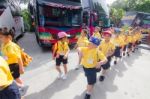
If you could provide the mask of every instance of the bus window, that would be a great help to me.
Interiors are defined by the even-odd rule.
[[[73,11],[72,14],[72,25],[81,25],[81,15],[79,11]]]
[[[85,23],[85,25],[89,25],[89,16],[88,12],[83,12],[83,23]]]
[[[67,0],[69,1],[76,2],[80,3],[82,1],[80,0]]]

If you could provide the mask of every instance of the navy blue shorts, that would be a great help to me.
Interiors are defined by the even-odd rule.
[[[20,65],[16,63],[14,64],[10,64],[9,67],[12,75],[14,79],[16,79],[20,77],[19,66]]]
[[[120,59],[121,55],[121,51],[120,53],[121,47],[116,47],[114,54],[115,57],[119,57]]]
[[[104,70],[106,70],[110,68],[111,56],[109,56],[108,58],[107,56],[107,61],[108,59],[107,63],[101,66]]]
[[[131,47],[132,49],[132,45],[134,44],[130,43],[128,45],[129,50]]]
[[[4,89],[5,90],[0,91],[0,99],[21,99],[21,96],[19,92],[19,89],[15,82],[13,82],[13,83]]]
[[[60,63],[67,64],[68,63],[68,59],[64,59],[64,56],[62,55],[60,55],[59,58],[56,58],[56,66],[60,66],[62,64]]]
[[[97,76],[97,72],[96,68],[83,68],[85,73],[85,75],[87,78],[88,85],[94,85],[96,82]]]
[[[127,47],[127,45],[125,45],[123,49],[123,51],[126,51]]]

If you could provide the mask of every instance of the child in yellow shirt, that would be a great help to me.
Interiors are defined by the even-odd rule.
[[[133,31],[129,31],[128,34],[127,38],[128,40],[128,44],[127,55],[130,56],[130,54],[132,51],[132,45],[133,47],[132,41],[132,37],[131,32]]]
[[[76,45],[75,48],[82,47],[87,47],[89,43],[89,41],[87,37],[88,31],[87,29],[82,29],[81,34],[81,35],[78,40]],[[77,70],[81,67],[78,66],[74,69]]]
[[[114,52],[115,48],[114,44],[111,42],[111,37],[112,35],[110,31],[104,31],[103,34],[104,39],[101,43],[99,47],[99,50],[106,56],[108,61],[107,62],[107,63],[101,66],[102,68],[102,72],[100,78],[99,76],[99,81],[104,81],[106,72],[107,72],[110,67],[111,58]]]
[[[89,42],[87,37],[88,31],[89,30],[83,29],[82,28],[81,35],[78,39],[77,44],[75,47],[75,48],[80,47],[87,47]]]
[[[100,27],[97,26],[97,28],[96,26],[93,34],[92,37],[97,37],[95,38],[101,39],[102,38],[101,35],[99,31],[100,31]]]
[[[13,80],[13,78],[10,71],[9,67],[6,61],[0,56],[0,99],[21,99],[21,95],[20,95],[18,86],[16,84]]]
[[[16,81],[18,86],[21,87],[25,86],[24,85],[23,82],[20,77],[20,75],[24,73],[24,69],[22,60],[21,55],[21,51],[20,47],[16,44],[12,42],[13,34],[9,32],[4,32],[6,33],[2,33],[1,36],[0,41],[1,39],[2,44],[1,49],[3,56],[7,62],[8,64],[13,77]]]
[[[93,91],[94,84],[96,83],[97,75],[97,69],[100,69],[101,65],[105,64],[107,61],[107,60],[103,53],[98,50],[98,47],[100,43],[100,40],[99,39],[95,37],[91,37],[90,39],[90,43],[89,43],[88,47],[84,47],[78,48],[79,54],[80,65],[82,65],[85,73],[85,75],[87,79],[88,85],[87,84],[87,88],[86,92],[87,91],[84,99],[90,99],[92,91]]]
[[[118,28],[115,28],[115,36],[112,40],[112,41],[116,48],[114,54],[115,59],[114,64],[117,64],[117,59],[120,58],[121,58],[121,54],[123,49],[124,43],[123,39],[119,36],[121,32],[122,31]]]
[[[120,38],[122,38],[124,42],[123,51],[122,52],[124,57],[126,54],[128,42],[128,38],[127,34],[128,36],[128,31],[126,31],[121,35],[124,35]]]
[[[67,80],[67,69],[68,59],[68,55],[70,50],[68,45],[67,38],[69,35],[68,35],[64,32],[59,32],[58,35],[59,39],[57,43],[54,45],[53,58],[54,60],[56,58],[56,69],[59,73],[58,79],[59,78],[61,78],[65,80],[66,78]],[[60,68],[61,63],[63,63],[64,71],[64,75],[62,72]],[[56,53],[56,56],[55,55]]]

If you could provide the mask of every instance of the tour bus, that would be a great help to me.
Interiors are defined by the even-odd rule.
[[[138,26],[142,28],[142,32],[143,36],[142,41],[143,43],[147,43],[146,39],[149,35],[150,31],[150,13],[148,13],[138,12],[132,24],[133,28],[134,27]]]
[[[91,32],[90,33],[94,32],[93,31],[93,27],[99,24],[100,15],[101,13],[101,17],[105,17],[106,13],[105,15],[104,10],[103,11],[101,5],[99,1],[100,0],[31,0],[29,6],[30,12],[32,15],[33,24],[35,27],[35,32],[38,44],[41,46],[50,46],[56,42],[57,42],[58,38],[57,36],[58,32],[63,31],[64,31],[70,35],[69,42],[71,44],[75,44],[83,26],[83,24],[89,27]],[[100,11],[102,11],[104,12],[100,12]],[[108,19],[104,20],[106,21]],[[102,22],[105,23],[107,23],[106,22]]]

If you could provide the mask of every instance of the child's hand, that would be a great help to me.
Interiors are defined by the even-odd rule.
[[[52,59],[55,60],[55,59],[54,55]]]
[[[100,69],[101,67],[100,63],[97,63],[96,68],[96,69]]]
[[[67,59],[67,58],[66,54],[63,58],[66,59]]]
[[[24,74],[25,71],[23,66],[22,65],[19,69],[20,74]]]
[[[56,58],[59,58],[59,54],[58,55],[57,53]]]

